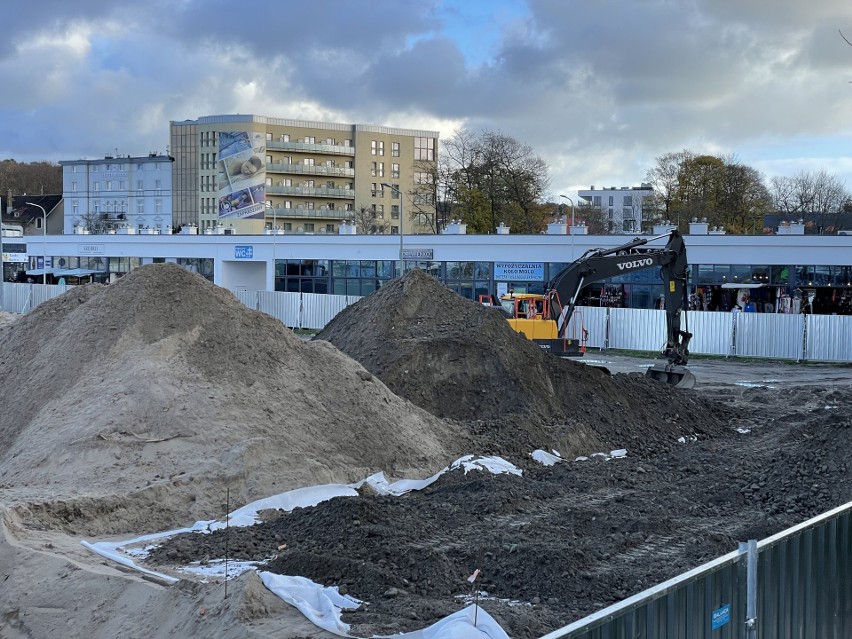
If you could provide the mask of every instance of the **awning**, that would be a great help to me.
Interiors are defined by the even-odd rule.
[[[52,274],[57,270],[53,268],[38,268],[36,269],[31,269],[26,271],[27,275],[39,276]]]
[[[760,283],[726,283],[721,285],[721,289],[754,289],[767,286],[766,284]]]
[[[82,277],[100,273],[104,273],[105,271],[79,268],[72,269],[63,269],[54,271],[54,275],[58,277]]]

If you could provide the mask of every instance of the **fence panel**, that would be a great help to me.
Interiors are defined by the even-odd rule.
[[[361,297],[355,296],[313,294],[303,293],[302,297],[301,328],[312,329],[321,329],[345,307],[357,301]]]
[[[789,359],[799,361],[802,357],[804,321],[805,315],[750,313],[734,313],[735,329],[735,352],[737,356]]]
[[[691,353],[698,354],[726,356],[731,355],[733,325],[731,313],[707,311],[687,312],[686,317],[686,322],[682,322],[682,329],[691,332],[693,336],[688,349]]]
[[[290,328],[301,328],[300,314],[301,302],[301,294],[296,292],[257,291],[257,309],[274,317]]]
[[[229,291],[243,304],[250,309],[258,310],[258,291],[251,291],[241,289]]]
[[[637,309],[609,308],[609,348],[628,350],[661,351],[666,343],[666,320],[664,311],[648,309]]]
[[[805,359],[810,360],[825,361],[848,362],[852,361],[852,316],[808,315],[806,321],[807,335],[806,342]]]
[[[756,543],[757,545],[757,637],[764,639],[843,639],[852,636],[852,547],[849,542],[852,531],[852,502]],[[541,639],[607,639],[611,638],[650,639],[746,639],[747,586],[746,553],[737,550],[548,634]],[[719,613],[727,609],[727,622],[721,623],[726,617]]]

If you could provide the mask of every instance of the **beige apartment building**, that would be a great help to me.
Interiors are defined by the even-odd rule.
[[[252,115],[214,115],[192,120],[170,122],[170,153],[175,159],[173,171],[173,224],[198,226],[200,231],[224,227],[233,233],[292,233],[337,234],[342,224],[355,222],[359,232],[399,234],[401,220],[403,234],[436,232],[435,195],[432,183],[437,157],[438,132],[367,125],[313,122]]]

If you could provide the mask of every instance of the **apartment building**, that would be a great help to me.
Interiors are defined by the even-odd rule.
[[[78,228],[93,233],[127,230],[133,231],[150,230],[156,233],[172,232],[172,177],[173,157],[152,152],[148,156],[133,157],[127,156],[106,156],[102,159],[62,161],[64,214],[63,233],[72,234]]]
[[[201,230],[219,226],[233,227],[235,233],[337,234],[342,223],[355,219],[362,232],[403,234],[434,232],[436,201],[430,185],[437,158],[438,132],[355,124],[324,123],[251,115],[212,115],[193,120],[170,122],[170,151],[175,158],[173,223],[177,225],[196,224]]]
[[[643,214],[643,209],[653,194],[653,187],[649,184],[644,183],[640,186],[597,188],[593,185],[587,190],[578,190],[578,195],[581,201],[579,205],[584,208],[591,209],[597,213],[609,233],[616,234],[624,233],[633,234],[642,232]]]

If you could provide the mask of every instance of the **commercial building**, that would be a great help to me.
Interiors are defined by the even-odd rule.
[[[225,226],[240,234],[271,232],[337,234],[341,223],[355,218],[372,220],[372,232],[398,234],[402,218],[404,234],[435,231],[435,202],[431,179],[437,158],[438,132],[356,124],[324,123],[251,115],[216,115],[170,123],[170,152],[175,157],[173,223],[177,226],[195,225],[202,230]]]
[[[25,240],[31,271],[46,250],[49,283],[77,272],[94,281],[110,281],[143,264],[173,261],[231,290],[273,290],[317,294],[367,295],[399,274],[400,238],[388,235],[231,235],[221,231],[211,234],[194,234],[188,229],[176,235],[72,235],[14,238],[18,244]],[[785,300],[793,307],[818,313],[852,313],[852,236],[771,235],[747,236],[705,233],[684,236],[689,256],[689,286],[701,308],[730,311],[744,292],[760,310],[778,310]],[[405,268],[420,268],[468,299],[505,290],[540,292],[557,272],[592,248],[613,248],[624,242],[624,236],[576,235],[479,235],[403,235]],[[583,304],[652,309],[663,290],[657,269],[646,269],[586,288]],[[648,236],[648,246],[663,247],[667,238]],[[18,282],[42,272],[19,272]]]
[[[64,233],[73,234],[76,229],[82,228],[91,233],[116,232],[123,229],[138,231],[150,229],[158,233],[172,232],[172,181],[173,157],[151,152],[147,157],[107,156],[102,159],[89,160],[85,159],[58,162],[63,170]]]

